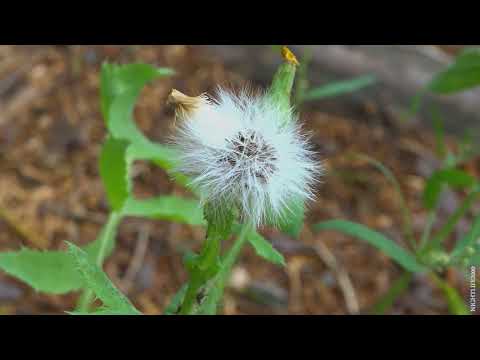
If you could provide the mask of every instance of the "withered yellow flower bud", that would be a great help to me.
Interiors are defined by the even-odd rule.
[[[208,102],[207,98],[202,95],[195,97],[191,97],[173,88],[167,100],[167,104],[175,105],[175,115],[176,119],[183,120],[188,119],[186,118],[191,117],[192,113],[199,109],[203,105],[207,104]]]

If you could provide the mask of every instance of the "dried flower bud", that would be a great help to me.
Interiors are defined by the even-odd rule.
[[[184,120],[190,116],[203,105],[207,104],[209,100],[206,96],[202,95],[195,97],[191,97],[186,95],[173,88],[167,100],[167,104],[175,105],[175,113],[176,119]]]

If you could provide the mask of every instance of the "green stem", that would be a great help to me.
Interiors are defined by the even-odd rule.
[[[203,284],[202,279],[194,274],[192,274],[190,281],[189,280],[187,291],[184,298],[182,305],[181,304],[179,315],[187,315],[191,313],[196,301],[197,294]]]
[[[220,252],[220,244],[221,238],[216,235],[206,237],[203,247],[198,259],[194,266],[196,268],[190,269],[190,277],[187,290],[179,312],[182,315],[191,314],[195,305],[197,302],[197,295],[199,291],[214,274],[216,265]]]
[[[242,226],[239,234],[234,243],[225,256],[220,269],[213,280],[211,282],[205,299],[201,306],[195,313],[212,315],[216,313],[217,304],[223,296],[225,285],[229,277],[231,270],[248,238],[248,235],[253,227],[249,224],[247,224]],[[193,314],[193,305],[195,302],[198,289],[204,284],[198,285],[197,280],[192,278],[191,294],[188,294],[188,289],[186,297],[190,296],[189,300],[185,300],[180,313],[183,314]],[[190,308],[184,308],[188,306]]]
[[[101,239],[99,248],[96,257],[95,261],[98,266],[102,267],[104,259],[105,259],[108,247],[111,246],[116,234],[116,230],[122,218],[122,214],[118,212],[111,212],[107,222],[102,229],[100,235]],[[91,304],[94,299],[94,293],[90,290],[85,290],[82,294],[77,304],[76,311],[83,312],[88,312]]]
[[[216,315],[217,305],[223,297],[225,287],[231,273],[232,269],[248,239],[249,234],[253,228],[252,224],[248,224],[243,225],[237,238],[232,246],[224,258],[221,269],[216,277],[215,282],[205,301],[204,309],[203,313],[209,315]]]
[[[230,274],[231,270],[248,238],[248,235],[252,229],[252,225],[247,223],[242,228],[236,240],[224,259],[222,267],[218,275],[218,284],[219,289],[223,292],[223,290]]]

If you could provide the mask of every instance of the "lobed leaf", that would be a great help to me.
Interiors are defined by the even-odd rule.
[[[105,307],[104,310],[120,314],[138,315],[140,313],[130,302],[113,284],[102,270],[92,262],[87,253],[78,247],[68,242],[69,254],[71,257],[71,261],[76,264],[76,268],[83,280],[87,288],[93,291],[96,295],[103,303]]]
[[[101,78],[101,105],[103,116],[110,134],[115,138],[125,140],[132,144],[128,151],[129,160],[141,159],[154,161],[157,165],[167,170],[171,168],[173,163],[173,151],[164,145],[156,144],[150,141],[137,127],[133,119],[132,115],[138,96],[145,85],[149,82],[157,78],[174,74],[173,70],[166,68],[156,68],[150,65],[142,64],[117,65],[104,63],[102,67]]]
[[[8,274],[24,282],[37,291],[44,293],[55,294],[63,294],[81,289],[84,285],[82,279],[76,270],[71,258],[65,251],[40,251],[24,248],[19,251],[6,252],[0,253],[0,268]],[[101,245],[102,235],[99,235],[98,239],[85,246],[84,250],[92,261],[94,261]],[[114,246],[113,241],[109,241],[105,252],[108,257]]]

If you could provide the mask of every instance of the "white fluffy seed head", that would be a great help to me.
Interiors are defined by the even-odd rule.
[[[258,227],[266,222],[276,224],[288,217],[294,203],[314,199],[313,186],[318,180],[324,169],[309,146],[307,137],[303,134],[292,112],[286,112],[273,103],[267,95],[253,95],[244,91],[236,95],[219,88],[216,101],[204,96],[198,99],[202,105],[189,113],[177,126],[172,142],[178,153],[178,166],[173,170],[191,177],[191,185],[199,194],[203,203],[210,202],[219,210],[234,206],[239,209],[243,221],[250,221]]]

